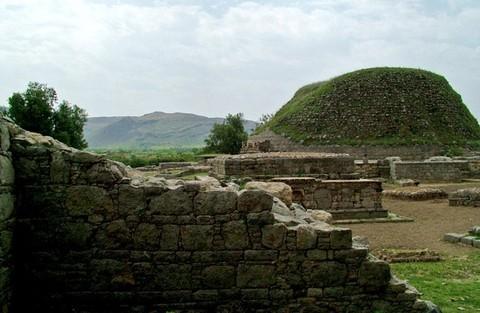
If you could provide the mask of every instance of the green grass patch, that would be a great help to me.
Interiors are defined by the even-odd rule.
[[[449,258],[442,262],[410,263],[397,263],[391,265],[393,271],[399,278],[407,280],[423,294],[422,298],[430,300],[439,306],[444,313],[463,312],[470,312],[468,313],[480,312],[480,252],[472,252],[471,254],[461,257]]]
[[[201,160],[203,157],[203,149],[193,148],[191,149],[158,149],[136,150],[117,149],[113,150],[97,149],[91,151],[98,153],[105,154],[107,158],[124,163],[133,167],[137,167],[153,165],[157,165],[162,162],[192,162]]]

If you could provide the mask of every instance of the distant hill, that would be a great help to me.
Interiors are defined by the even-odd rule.
[[[214,124],[223,122],[223,118],[213,118],[187,113],[174,113],[155,112],[140,116],[108,117],[89,117],[84,129],[85,136],[90,148],[155,148],[178,147],[189,147],[204,146],[204,141]],[[246,120],[245,125],[246,131],[250,133],[258,123]]]

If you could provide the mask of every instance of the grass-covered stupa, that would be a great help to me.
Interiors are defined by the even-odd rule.
[[[444,77],[425,70],[406,68],[394,68],[384,67],[359,70],[336,77],[327,81],[310,84],[299,89],[290,101],[283,106],[257,133],[269,129],[275,133],[305,145],[405,145],[418,144],[457,145],[480,140],[480,126],[463,102],[461,97],[450,85]]]

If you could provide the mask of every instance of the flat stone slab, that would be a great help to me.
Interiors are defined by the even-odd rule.
[[[375,223],[397,223],[414,222],[413,218],[399,216],[395,214],[389,212],[388,217],[384,218],[378,218],[356,219],[333,220],[332,224],[354,224]]]
[[[476,248],[480,248],[480,236],[475,236],[468,233],[463,234],[453,233],[448,233],[444,235],[443,240],[447,242],[465,245],[467,246],[471,246]]]
[[[453,243],[457,243],[460,242],[461,238],[465,236],[465,234],[451,233],[447,233],[446,235],[445,233],[443,240],[449,242]]]

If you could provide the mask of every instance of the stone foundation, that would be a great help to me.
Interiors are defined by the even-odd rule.
[[[464,178],[470,177],[470,167],[468,161],[453,161],[396,161],[391,163],[391,176],[393,180],[408,179],[412,179],[422,181],[460,181]]]
[[[449,202],[449,206],[467,206],[480,207],[480,188],[469,188],[465,189],[461,189],[456,191],[449,194],[448,198]]]
[[[227,177],[237,177],[268,178],[282,176],[310,176],[328,179],[350,178],[355,176],[354,159],[348,155],[343,154],[305,153],[257,153],[255,154],[249,154],[218,157],[209,161],[212,167],[212,174],[220,178]]]
[[[382,207],[382,183],[375,180],[321,180],[313,178],[290,177],[288,178],[277,178],[272,180],[282,182],[291,186],[293,193],[293,201],[301,204],[308,209],[324,210],[332,214],[336,220],[353,219],[383,218],[388,217],[388,211]]]
[[[0,125],[7,125],[12,140],[11,155],[2,151],[2,192],[8,195],[15,194],[16,219],[13,263],[2,259],[2,270],[9,272],[15,264],[14,283],[5,283],[2,275],[2,304],[4,312],[75,312],[90,313],[173,312],[279,312],[431,313],[438,312],[433,304],[419,300],[417,293],[406,284],[391,276],[388,263],[370,258],[366,247],[353,245],[350,229],[333,227],[321,222],[291,226],[278,222],[272,208],[274,199],[263,191],[253,190],[238,192],[220,188],[207,189],[201,182],[168,181],[160,178],[131,177],[125,166],[97,155],[72,149],[50,138],[26,132],[0,118]],[[6,175],[13,159],[16,181],[12,190],[13,173]],[[13,208],[2,199],[2,217]],[[4,295],[13,292],[13,307]],[[2,127],[2,150],[4,136]]]

